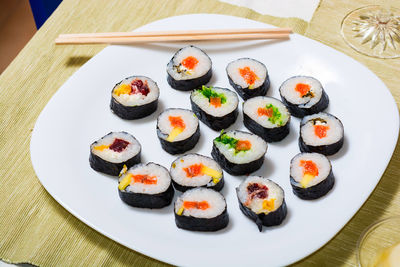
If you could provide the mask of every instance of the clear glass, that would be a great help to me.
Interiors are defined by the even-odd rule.
[[[361,236],[358,242],[357,247],[357,258],[359,266],[364,267],[369,267],[374,265],[379,254],[386,249],[400,243],[400,216],[396,216],[385,219],[373,224],[367,228]]]
[[[342,36],[348,45],[357,51],[363,54],[374,57],[383,58],[396,58],[400,57],[400,10],[386,5],[372,5],[359,8],[346,15],[341,24],[341,32]]]

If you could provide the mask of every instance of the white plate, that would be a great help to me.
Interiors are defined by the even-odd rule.
[[[336,181],[334,188],[327,196],[315,201],[304,201],[293,195],[289,180],[289,163],[291,158],[299,152],[297,141],[300,120],[292,118],[290,135],[281,142],[270,144],[263,167],[255,173],[272,179],[284,188],[289,214],[281,226],[269,228],[259,233],[255,224],[240,212],[234,189],[243,178],[226,175],[226,185],[222,192],[227,200],[230,223],[226,229],[213,233],[192,232],[178,229],[175,225],[172,206],[159,210],[152,210],[131,208],[120,201],[117,191],[117,179],[93,171],[88,164],[89,146],[92,142],[111,131],[125,130],[133,134],[142,144],[143,162],[154,161],[168,168],[175,158],[161,149],[155,129],[157,115],[166,107],[177,107],[190,108],[189,93],[172,90],[166,82],[166,64],[181,44],[157,44],[137,46],[109,46],[80,68],[56,93],[44,109],[36,123],[31,142],[31,152],[32,162],[37,175],[45,188],[63,207],[94,229],[119,243],[156,259],[178,265],[240,265],[262,263],[271,265],[284,265],[292,263],[314,252],[326,243],[344,226],[363,204],[375,187],[389,162],[397,140],[399,124],[397,107],[388,89],[372,72],[358,62],[322,44],[295,34],[290,41],[277,42],[261,41],[200,43],[194,44],[205,50],[212,59],[214,73],[210,84],[230,88],[225,72],[226,65],[231,61],[240,57],[250,57],[258,59],[268,67],[272,85],[267,95],[279,97],[278,88],[287,77],[301,74],[314,76],[322,82],[330,98],[328,111],[341,119],[345,128],[345,145],[339,153],[331,157]],[[132,74],[146,75],[154,79],[161,89],[159,109],[152,115],[137,121],[125,121],[112,114],[109,108],[111,90],[115,83]],[[262,23],[230,16],[198,14],[172,17],[146,25],[138,30],[200,29],[220,27],[231,28],[270,27]],[[201,123],[201,139],[192,151],[210,156],[212,141],[218,134]],[[237,121],[230,129],[243,128],[241,114]]]

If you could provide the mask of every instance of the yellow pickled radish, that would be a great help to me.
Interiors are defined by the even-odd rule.
[[[114,94],[118,96],[120,96],[122,94],[129,94],[131,91],[131,86],[126,84],[121,84],[119,87],[114,90]]]
[[[219,179],[222,177],[222,173],[218,171],[206,166],[202,166],[202,170],[201,168],[202,173],[209,176],[214,178]]]
[[[168,136],[166,140],[169,142],[173,142],[179,134],[183,132],[184,130],[185,129],[180,127],[177,127],[173,128],[173,129]]]
[[[184,211],[184,207],[183,206],[178,210],[177,215],[180,215],[178,216],[182,215],[183,211]]]
[[[124,190],[131,182],[132,175],[131,174],[127,174],[120,182],[118,186],[119,191],[120,190]]]
[[[100,145],[93,148],[100,151],[102,151],[105,149],[108,149],[110,145]]]
[[[275,207],[275,198],[273,198],[269,200],[264,200],[262,203],[262,208],[269,211],[273,211]]]
[[[306,188],[309,183],[316,177],[310,174],[304,174],[304,175],[300,183],[300,185],[304,188]]]

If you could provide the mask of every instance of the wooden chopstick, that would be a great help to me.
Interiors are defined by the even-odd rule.
[[[77,37],[81,38],[100,37],[124,37],[157,36],[167,36],[182,35],[186,36],[191,35],[202,35],[225,34],[246,34],[255,33],[253,34],[262,33],[292,33],[292,28],[254,28],[252,29],[223,29],[201,30],[193,30],[161,31],[139,32],[119,32],[97,33],[89,33],[67,34],[60,34],[58,38],[72,38]]]
[[[240,29],[218,30],[207,30],[185,31],[169,31],[147,32],[128,32],[100,33],[76,34],[61,34],[55,41],[56,44],[128,44],[133,43],[156,42],[190,41],[217,40],[243,40],[266,39],[288,39],[292,29],[284,28],[277,28],[275,29]]]

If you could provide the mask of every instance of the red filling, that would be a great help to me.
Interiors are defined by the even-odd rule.
[[[202,169],[204,165],[202,164],[194,164],[187,167],[182,169],[186,172],[186,176],[191,178],[192,177],[198,176],[202,173]]]
[[[300,160],[300,166],[303,167],[303,173],[305,174],[309,174],[313,176],[318,176],[319,173],[317,165],[312,161],[310,160]]]
[[[112,144],[110,145],[109,149],[110,149],[116,152],[121,152],[130,144],[129,142],[122,139],[116,138]]]
[[[264,199],[268,197],[268,189],[265,185],[261,185],[257,183],[252,183],[254,184],[250,184],[247,186],[247,190],[249,194],[249,198],[252,199],[256,197],[261,198],[259,199]]]
[[[207,201],[203,201],[199,202],[195,201],[184,201],[183,206],[186,209],[198,209],[205,210],[209,208],[210,206]]]
[[[139,79],[136,79],[131,82],[131,87],[132,91],[131,94],[141,93],[142,95],[147,96],[150,90],[149,89],[147,81],[146,80],[143,84],[143,81]]]

